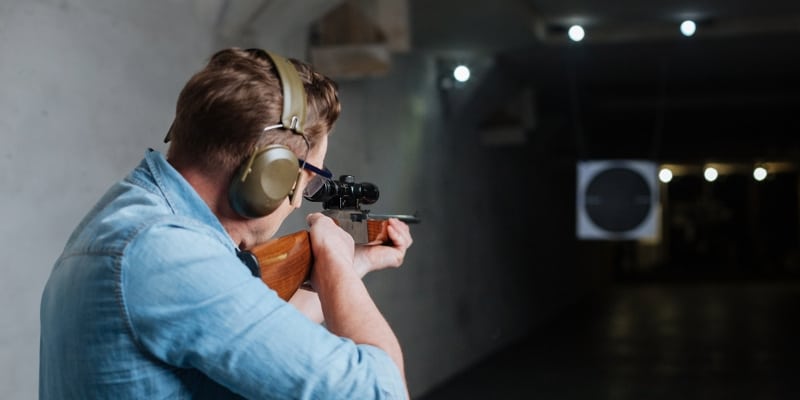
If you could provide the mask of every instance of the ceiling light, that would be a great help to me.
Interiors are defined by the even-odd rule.
[[[715,168],[711,167],[707,167],[704,171],[704,176],[706,180],[706,181],[711,182],[715,181],[718,177],[719,173],[718,172]]]
[[[768,173],[766,169],[762,167],[758,167],[754,169],[753,174],[754,179],[758,181],[762,181],[767,177]]]
[[[454,69],[453,76],[458,82],[465,82],[469,79],[471,74],[469,68],[463,65],[459,65]]]
[[[673,176],[673,174],[671,170],[667,168],[662,168],[659,172],[658,176],[660,181],[664,183],[668,183],[672,180]]]
[[[696,25],[694,21],[688,20],[686,20],[681,23],[680,28],[681,33],[685,36],[689,37],[693,36],[696,31]]]
[[[584,29],[579,25],[574,25],[569,28],[568,33],[569,38],[575,42],[579,42],[584,38],[585,34]]]

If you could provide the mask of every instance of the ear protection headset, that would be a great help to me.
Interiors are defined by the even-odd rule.
[[[280,206],[286,198],[290,196],[292,205],[300,196],[299,190],[295,190],[301,175],[299,160],[292,150],[282,145],[275,144],[255,149],[252,155],[242,165],[234,176],[229,187],[229,200],[233,209],[242,216],[249,218],[257,218],[268,215]],[[291,129],[295,134],[304,135],[304,123],[306,115],[306,95],[302,81],[291,62],[284,58],[272,53],[259,51],[259,54],[266,54],[274,65],[282,86],[283,104],[280,124],[265,127],[264,131],[280,128]]]

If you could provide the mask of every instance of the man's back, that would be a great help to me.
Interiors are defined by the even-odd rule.
[[[270,290],[237,259],[235,245],[201,198],[158,152],[150,151],[137,169],[123,181],[112,187],[74,232],[54,268],[43,295],[41,309],[40,398],[109,398],[120,399],[163,398],[253,398],[403,398],[406,393],[399,372],[387,354],[370,345],[356,345],[353,341],[330,334],[325,328],[312,322]]]
[[[45,290],[41,305],[40,398],[104,398],[112,396],[116,399],[197,397],[197,394],[175,392],[175,388],[186,388],[179,380],[192,380],[192,388],[202,388],[201,394],[214,398],[232,394],[197,371],[189,369],[181,371],[143,353],[133,334],[124,298],[122,256],[131,240],[147,225],[170,217],[169,208],[158,194],[158,188],[141,179],[142,170],[130,178],[113,186],[84,219],[72,235],[54,268]]]

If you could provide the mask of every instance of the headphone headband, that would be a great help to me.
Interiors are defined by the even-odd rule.
[[[296,189],[301,177],[302,171],[298,166],[298,159],[292,150],[283,145],[271,145],[266,147],[255,149],[250,158],[241,165],[229,188],[229,198],[232,208],[239,214],[248,218],[258,218],[269,214],[285,202],[288,196],[293,206],[301,197]],[[267,126],[264,131],[284,127],[303,137],[308,146],[308,139],[303,131],[306,114],[306,96],[304,85],[294,66],[290,61],[278,55],[257,49],[251,49],[256,55],[269,58],[275,67],[276,74],[281,83],[283,98],[280,124]]]
[[[283,126],[300,134],[304,134],[304,126],[306,114],[306,95],[303,83],[298,74],[295,68],[290,61],[276,54],[265,51],[274,64],[281,82],[283,97],[283,103],[281,119]]]

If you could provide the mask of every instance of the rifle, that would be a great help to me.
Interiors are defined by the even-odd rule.
[[[353,237],[355,244],[380,245],[391,244],[387,231],[388,218],[396,218],[407,223],[417,223],[421,221],[414,215],[399,215],[373,214],[361,208],[361,204],[373,204],[379,199],[379,191],[376,185],[367,182],[357,183],[352,175],[342,175],[338,181],[332,180],[326,181],[320,190],[305,198],[310,201],[323,203],[323,214],[330,217],[343,229]],[[240,257],[256,276],[260,277],[264,283],[277,292],[282,299],[287,300],[309,280],[312,266],[314,261],[311,249],[309,231],[303,230],[270,240],[242,253],[245,258]]]

